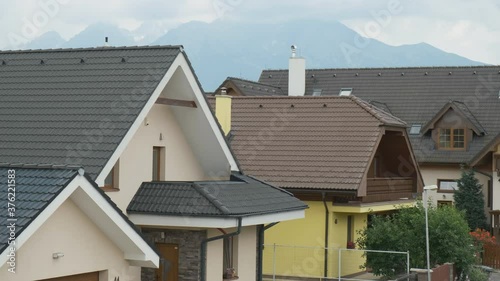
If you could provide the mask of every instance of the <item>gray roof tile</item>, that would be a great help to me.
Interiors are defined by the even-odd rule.
[[[500,133],[500,66],[468,66],[464,67],[415,67],[381,68],[337,69],[306,69],[306,95],[311,95],[313,87],[322,88],[322,95],[338,95],[341,88],[353,88],[352,94],[366,101],[385,104],[390,111],[410,125],[417,124],[423,125],[427,123],[450,101],[455,101],[466,105],[463,111],[475,125],[484,129],[486,136],[474,136],[467,151],[453,151],[437,150],[434,143],[429,135],[410,135],[410,139],[418,161],[422,163],[469,163],[488,144]],[[285,95],[288,93],[288,70],[263,70],[258,82],[280,87]],[[314,73],[314,79],[310,78]]]
[[[7,181],[9,173],[8,169],[14,169],[16,177],[15,195],[15,209],[14,218],[17,219],[16,223],[16,233],[17,237],[21,234],[32,221],[40,214],[77,174],[77,169],[58,169],[36,168],[30,168],[8,167],[2,166],[0,169],[0,180],[1,184],[0,195],[0,204],[4,206],[0,215],[0,253],[7,247],[9,234],[7,227],[10,223],[8,220],[10,217],[7,211],[8,197]]]
[[[138,213],[183,216],[207,216],[230,217],[239,217],[258,214],[262,214],[305,209],[306,205],[289,193],[249,177],[238,174],[234,174],[231,181],[211,182],[144,182],[137,192],[127,208],[127,213]]]
[[[5,65],[0,64],[0,153],[2,162],[36,164],[71,164],[80,165],[85,168],[91,178],[95,179],[110,157],[147,101],[159,82],[181,50],[181,46],[152,46],[150,47],[130,47],[11,51],[0,52],[0,61],[6,61]]]

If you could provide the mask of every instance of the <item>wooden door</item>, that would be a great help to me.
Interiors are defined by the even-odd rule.
[[[62,277],[50,279],[45,279],[40,281],[99,281],[99,273],[97,272],[91,272],[93,273],[88,273],[76,275]]]
[[[178,281],[178,267],[179,253],[179,249],[177,244],[170,244],[158,243],[157,246],[160,252],[162,260],[159,268],[157,271],[157,281]]]

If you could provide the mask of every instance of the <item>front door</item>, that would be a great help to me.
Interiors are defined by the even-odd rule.
[[[178,281],[178,268],[179,250],[177,244],[172,244],[158,243],[157,247],[160,252],[161,256],[161,260],[159,269],[157,271],[157,281]]]

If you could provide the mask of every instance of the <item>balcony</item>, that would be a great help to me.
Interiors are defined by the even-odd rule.
[[[363,203],[367,203],[387,201],[398,200],[402,198],[413,198],[413,195],[416,191],[415,183],[414,179],[410,177],[406,178],[400,177],[402,178],[367,178],[367,195],[361,198]]]

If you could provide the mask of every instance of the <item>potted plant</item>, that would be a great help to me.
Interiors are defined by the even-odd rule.
[[[355,249],[356,247],[356,246],[355,242],[351,241],[348,241],[347,244],[347,249]]]

